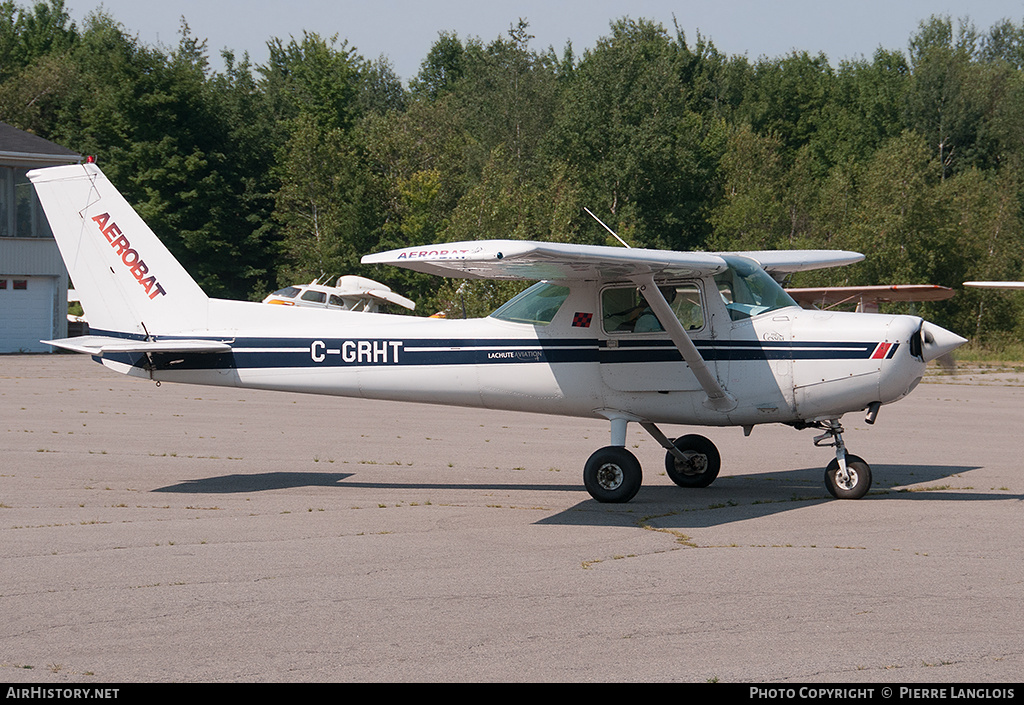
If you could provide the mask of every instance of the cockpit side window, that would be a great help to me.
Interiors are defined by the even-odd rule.
[[[289,286],[274,292],[274,295],[284,298],[293,298],[299,293],[300,289],[293,286]]]
[[[498,319],[513,322],[544,326],[549,324],[569,295],[569,291],[567,287],[546,282],[539,282],[519,294],[498,308],[491,316]]]
[[[768,311],[798,305],[775,280],[754,262],[743,257],[723,256],[729,267],[714,277],[717,288],[729,312],[731,319],[735,321],[750,318]]]
[[[602,318],[605,333],[639,333],[664,331],[663,327],[643,296],[636,287],[617,287],[605,289],[602,293]],[[659,289],[686,331],[695,331],[703,328],[705,320],[699,287],[694,282],[660,286]]]

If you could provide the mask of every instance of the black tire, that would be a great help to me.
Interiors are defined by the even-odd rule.
[[[837,499],[858,499],[866,495],[870,488],[872,481],[870,466],[859,456],[847,454],[846,459],[847,468],[850,476],[849,482],[843,484],[838,480],[839,464],[837,459],[833,459],[828,465],[825,471],[825,485],[830,494]]]
[[[674,446],[689,457],[688,463],[682,463],[670,452],[666,452],[665,466],[667,474],[674,483],[681,487],[696,488],[709,486],[718,476],[721,465],[720,455],[715,445],[708,439],[700,435],[693,434],[679,437],[673,442]]]
[[[584,483],[589,493],[596,501],[604,503],[624,503],[630,501],[637,493],[642,483],[642,472],[640,463],[630,451],[618,446],[609,446],[600,449],[591,455],[584,468]]]

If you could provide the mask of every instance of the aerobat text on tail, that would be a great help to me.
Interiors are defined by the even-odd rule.
[[[593,453],[583,468],[584,484],[594,499],[604,502],[629,502],[642,485],[641,464],[625,447],[627,424],[640,423],[664,448],[668,476],[681,487],[707,487],[720,472],[721,456],[708,439],[693,433],[670,440],[659,425],[741,426],[747,434],[757,424],[774,423],[821,430],[814,443],[836,449],[825,473],[825,486],[835,497],[861,498],[872,482],[869,465],[846,451],[840,417],[865,410],[873,423],[880,407],[908,395],[922,378],[926,363],[965,342],[963,338],[913,316],[802,310],[777,282],[792,272],[857,263],[863,256],[843,251],[679,252],[506,240],[483,240],[404,248],[363,257],[365,264],[388,264],[449,277],[536,280],[535,284],[484,319],[455,320],[283,306],[208,298],[94,163],[29,172],[92,327],[92,335],[45,342],[92,356],[114,371],[158,381],[219,385],[523,411],[607,419],[611,443]]]

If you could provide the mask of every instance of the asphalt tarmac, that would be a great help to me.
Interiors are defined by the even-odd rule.
[[[701,431],[718,444],[724,461],[720,478],[703,491],[678,489],[664,474],[664,451],[635,424],[627,441],[645,467],[644,487],[628,505],[598,505],[582,487],[582,467],[590,452],[610,442],[606,421],[144,382],[114,374],[80,355],[0,356],[0,683],[255,682],[497,682],[1014,683],[1024,674],[1024,375],[931,377],[907,399],[883,408],[874,427],[855,414],[843,418],[848,446],[873,466],[873,493],[858,501],[833,501],[823,487],[823,470],[833,451],[812,446],[814,431],[764,425],[746,439],[740,429],[665,428],[670,435]]]

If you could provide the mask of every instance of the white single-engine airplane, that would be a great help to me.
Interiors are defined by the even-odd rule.
[[[860,458],[846,452],[839,420],[844,413],[866,409],[871,423],[881,405],[901,399],[920,382],[927,363],[967,341],[955,334],[913,316],[802,310],[775,280],[792,272],[859,262],[861,254],[837,251],[779,251],[720,254],[498,240],[411,247],[363,257],[363,263],[390,264],[451,277],[539,280],[485,319],[451,320],[280,306],[208,298],[94,163],[37,170],[29,173],[95,334],[46,343],[95,356],[105,366],[128,375],[160,381],[244,387],[604,418],[611,423],[611,444],[590,455],[583,472],[585,488],[600,502],[629,502],[642,484],[641,464],[625,447],[627,424],[637,422],[666,448],[666,474],[681,487],[705,487],[720,473],[720,454],[709,440],[696,434],[669,440],[656,424],[742,426],[747,435],[756,424],[778,423],[824,430],[814,443],[836,448],[825,474],[827,489],[838,498],[860,498],[870,488],[871,468]]]
[[[353,275],[345,275],[337,278],[334,286],[315,280],[309,284],[288,286],[272,293],[263,299],[262,303],[277,305],[343,310],[371,312],[378,312],[381,304],[391,304],[414,310],[416,304],[409,299],[394,292],[384,284],[366,278]]]

